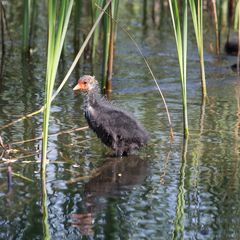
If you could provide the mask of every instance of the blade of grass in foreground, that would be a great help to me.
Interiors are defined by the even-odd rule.
[[[46,76],[45,95],[46,93],[45,102],[44,115],[43,132],[42,155],[42,171],[45,172],[46,162],[47,149],[48,135],[48,130],[50,113],[52,94],[56,76],[57,70],[62,49],[65,37],[73,3],[73,0],[67,1],[63,1],[59,2],[60,6],[59,19],[57,19],[57,6],[58,8],[57,2],[53,0],[48,0],[48,9],[49,13],[48,22],[49,26],[48,39],[48,46],[47,69]],[[56,30],[56,22],[58,22],[58,27]]]
[[[180,72],[181,85],[182,91],[182,97],[183,113],[184,131],[184,135],[186,138],[189,134],[188,124],[187,103],[187,96],[186,81],[187,59],[187,6],[187,0],[184,0],[183,7],[183,39],[182,36],[179,11],[178,6],[178,1],[176,0],[169,0],[169,4],[171,15],[174,32],[175,37],[178,56]]]
[[[207,96],[206,82],[205,75],[204,55],[203,44],[203,19],[202,8],[203,8],[202,4],[202,0],[198,0],[197,2],[198,4],[196,7],[196,1],[194,0],[189,0],[190,8],[191,10],[194,27],[195,33],[198,49],[199,56],[200,60],[201,72],[202,92],[202,94],[203,98]]]
[[[55,0],[49,0],[48,3],[48,40],[48,46],[47,67],[45,89],[45,100],[44,115],[43,130],[42,153],[41,171],[42,195],[42,201],[43,223],[43,227],[44,239],[51,239],[50,234],[48,220],[47,198],[46,181],[46,167],[47,153],[48,133],[49,121],[51,105],[52,94],[59,62],[65,37],[70,16],[73,4],[73,0],[67,1],[63,1],[59,2],[60,6],[59,19],[57,19],[57,13],[58,5]],[[56,27],[56,23],[58,24]]]

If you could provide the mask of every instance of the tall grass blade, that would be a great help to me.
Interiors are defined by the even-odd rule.
[[[42,212],[42,216],[43,234],[43,239],[46,240],[50,240],[51,238],[49,227],[48,219],[48,215],[47,198],[46,180],[46,177],[43,173],[42,176],[41,182],[42,186],[42,199],[41,204]]]
[[[110,33],[109,48],[108,65],[107,74],[106,91],[112,91],[112,81],[113,65],[114,51],[114,47],[116,39],[116,34],[117,24],[112,20],[117,18],[119,2],[119,0],[114,0],[110,6],[111,8],[111,13],[112,17],[110,17]]]
[[[103,57],[102,76],[102,86],[101,88],[103,92],[106,92],[107,84],[108,65],[109,56],[110,44],[110,39],[112,28],[112,24],[111,17],[108,17],[109,14],[110,16],[112,15],[111,11],[112,7],[112,2],[109,7],[106,11],[107,11],[108,15],[105,15],[104,14],[103,21],[103,31],[104,35],[103,40]]]
[[[182,97],[183,99],[183,104],[184,122],[184,135],[187,136],[188,136],[189,132],[188,127],[188,122],[187,103],[187,84],[186,86],[187,78],[187,43],[188,35],[187,37],[188,27],[188,15],[187,0],[185,0],[184,3],[184,9],[183,13],[184,17],[183,24],[183,91]]]
[[[46,96],[45,97],[43,131],[42,154],[41,172],[42,184],[42,203],[43,221],[43,225],[44,239],[50,239],[50,235],[48,221],[47,197],[46,182],[46,166],[47,154],[48,132],[49,122],[52,94],[59,62],[60,56],[62,49],[65,37],[70,16],[73,4],[73,0],[68,1],[62,1],[60,4],[59,18],[57,22],[57,8],[58,6],[56,0],[48,0],[48,9],[49,13],[48,20],[48,25],[49,29],[48,34],[48,47],[47,66],[46,79],[45,92]],[[58,28],[56,28],[56,23],[58,23]]]
[[[105,92],[111,91],[112,86],[111,82],[112,78],[113,60],[114,50],[114,46],[116,35],[116,24],[114,24],[113,18],[117,17],[118,10],[119,0],[113,0],[108,9],[107,10],[107,14],[104,15],[103,20],[103,31],[104,35],[103,42],[103,59],[102,80],[102,91]]]
[[[206,85],[205,72],[204,57],[203,40],[203,17],[202,10],[203,6],[202,0],[197,0],[197,6],[195,0],[189,0],[190,7],[192,15],[193,22],[198,50],[200,61],[201,74],[202,92],[202,96],[205,97],[206,97],[207,93]]]
[[[60,8],[58,24],[58,28],[56,30],[57,14],[57,2],[54,0],[49,0],[48,3],[49,14],[49,18],[48,49],[47,65],[46,82],[45,91],[46,95],[45,100],[44,116],[43,131],[42,157],[42,171],[45,172],[46,162],[47,149],[48,131],[50,112],[51,102],[54,84],[60,57],[65,37],[73,3],[73,0],[67,1],[61,1]]]
[[[184,0],[183,15],[183,38],[182,36],[180,18],[179,12],[178,1],[176,0],[168,0],[169,4],[172,21],[174,32],[175,37],[178,56],[179,65],[180,73],[181,86],[183,111],[184,133],[185,138],[189,133],[188,124],[187,103],[187,91],[186,87],[187,69],[187,27],[188,29],[187,22],[188,17],[187,10],[187,0]]]
[[[212,0],[213,12],[214,18],[215,28],[216,44],[216,52],[219,56],[220,52],[220,45],[219,30],[218,16],[217,13],[216,0]],[[228,35],[229,37],[229,34]]]
[[[239,9],[240,2],[238,1],[237,1],[235,10],[234,19],[234,29],[237,30],[238,29],[239,17],[239,12],[240,14]]]

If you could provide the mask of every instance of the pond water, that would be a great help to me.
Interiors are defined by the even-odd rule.
[[[240,107],[240,81],[228,66],[235,62],[235,58],[223,54],[219,57],[210,49],[214,42],[213,28],[206,14],[205,45],[205,57],[208,98],[203,105],[201,98],[201,88],[198,56],[191,26],[189,33],[188,74],[188,105],[190,136],[188,141],[183,141],[181,91],[175,45],[170,20],[166,15],[167,8],[162,13],[159,26],[153,24],[150,17],[144,28],[142,24],[142,7],[134,1],[121,1],[119,18],[128,26],[149,62],[167,101],[173,122],[174,140],[170,146],[168,122],[162,101],[146,66],[131,40],[119,29],[114,65],[113,88],[111,99],[118,105],[134,114],[150,133],[151,139],[147,147],[135,155],[122,158],[113,158],[109,149],[103,146],[91,130],[63,133],[63,131],[86,126],[82,110],[82,96],[73,92],[72,88],[81,74],[90,74],[93,68],[96,77],[100,78],[101,66],[97,63],[93,66],[86,60],[81,62],[62,91],[53,103],[50,122],[50,133],[46,184],[48,221],[44,223],[40,166],[41,157],[35,151],[41,147],[41,140],[22,143],[17,142],[41,137],[42,125],[42,116],[38,115],[0,130],[0,134],[5,143],[11,143],[13,148],[20,150],[8,156],[12,161],[0,160],[0,239],[43,239],[48,229],[51,239],[240,239],[240,208],[239,141]],[[42,106],[44,96],[46,32],[46,19],[39,16],[39,21],[43,24],[36,29],[35,50],[30,58],[21,55],[21,43],[17,29],[22,18],[17,3],[12,9],[8,8],[8,20],[13,42],[6,38],[6,51],[2,59],[2,67],[0,83],[0,127],[38,109]],[[57,84],[61,82],[75,55],[70,36],[59,69]]]

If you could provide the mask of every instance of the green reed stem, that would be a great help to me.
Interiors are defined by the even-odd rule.
[[[198,49],[199,56],[200,60],[201,74],[202,92],[202,96],[205,97],[207,96],[206,82],[205,75],[204,54],[203,43],[203,23],[202,4],[202,0],[198,0],[196,6],[196,1],[194,0],[189,0],[190,7],[192,15],[193,22],[195,33]]]
[[[106,91],[107,79],[108,63],[110,46],[110,42],[111,30],[112,30],[111,25],[112,25],[111,18],[108,17],[108,15],[104,15],[103,20],[103,31],[104,35],[103,40],[103,58],[102,75],[102,91],[104,92]],[[111,7],[112,9],[111,3],[108,9],[107,8],[107,13],[111,15]]]
[[[92,18],[93,24],[99,16],[100,14],[100,12],[96,6],[96,5],[100,5],[102,8],[104,5],[104,0],[93,0],[91,1],[92,5],[91,3],[92,11]],[[99,36],[100,26],[97,26],[95,30],[93,35],[92,46],[92,59],[95,60],[96,58],[96,54],[97,48],[99,41]]]
[[[183,9],[183,33],[181,31],[180,15],[179,14],[178,4],[177,0],[169,0],[169,4],[172,21],[174,32],[176,43],[180,72],[180,76],[182,92],[183,117],[184,131],[184,137],[188,136],[189,132],[188,124],[187,103],[187,91],[186,87],[187,61],[187,27],[188,29],[187,21],[188,17],[187,10],[187,0],[184,0]],[[182,35],[183,34],[183,38]]]
[[[216,0],[212,0],[213,11],[214,19],[215,28],[216,44],[216,51],[219,56],[220,53],[220,45],[219,32],[219,28],[218,17],[217,13]]]
[[[61,1],[59,13],[59,18],[57,22],[57,2],[54,0],[48,0],[48,9],[49,13],[48,22],[49,26],[48,39],[48,48],[47,67],[46,78],[45,93],[46,91],[44,114],[43,133],[42,156],[42,171],[45,172],[46,164],[47,147],[48,137],[48,131],[50,112],[52,97],[53,89],[55,81],[57,70],[62,49],[64,41],[71,12],[73,3],[73,0],[67,1]],[[56,23],[58,23],[58,28],[56,28]]]
[[[239,9],[240,5],[240,2],[238,1],[237,1],[235,10],[234,19],[234,29],[237,30],[238,30],[238,26],[240,13]]]
[[[109,47],[108,66],[107,71],[106,90],[107,91],[112,91],[112,79],[113,65],[114,51],[114,47],[116,39],[116,32],[117,26],[115,22],[114,20],[113,22],[113,18],[117,18],[119,2],[119,0],[114,0],[110,6],[111,10],[111,16],[113,17],[109,17],[110,19],[110,32]]]
[[[51,238],[49,227],[48,219],[48,215],[47,198],[46,180],[46,178],[45,174],[42,174],[41,184],[42,190],[42,198],[41,205],[43,217],[42,216],[43,233],[43,239],[46,240],[50,240]]]
[[[47,68],[46,77],[45,92],[46,96],[45,97],[44,114],[43,131],[42,154],[41,170],[42,188],[42,203],[43,221],[43,225],[44,239],[51,239],[50,234],[48,222],[47,194],[46,185],[46,167],[47,153],[48,133],[49,121],[51,105],[53,89],[55,81],[58,66],[61,54],[69,20],[73,4],[73,0],[65,1],[61,1],[60,6],[59,14],[59,18],[57,20],[57,15],[58,5],[56,0],[49,0],[48,3],[48,40],[48,45]]]

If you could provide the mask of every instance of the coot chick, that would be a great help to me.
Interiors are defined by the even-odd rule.
[[[141,126],[139,122],[134,119],[130,114],[114,106],[108,101],[104,98],[99,95],[98,83],[94,76],[85,75],[78,80],[78,84],[73,88],[74,92],[78,90],[84,93],[84,109],[85,117],[87,121],[89,126],[96,134],[101,140],[104,144],[111,148],[115,151],[116,156],[126,156],[134,150],[138,150],[138,149],[146,144],[149,138],[149,135],[145,129]]]

